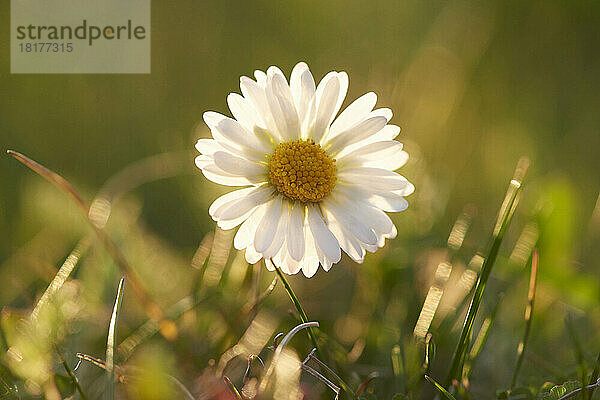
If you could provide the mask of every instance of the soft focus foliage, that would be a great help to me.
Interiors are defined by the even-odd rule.
[[[289,2],[198,2],[152,3],[152,75],[10,75],[8,56],[1,59],[0,147],[19,150],[67,178],[90,204],[99,192],[98,215],[108,215],[101,206],[112,205],[105,229],[134,269],[142,285],[169,318],[159,323],[150,320],[128,281],[118,323],[117,398],[183,398],[177,379],[198,399],[235,399],[229,385],[217,376],[221,371],[241,393],[254,393],[264,370],[255,359],[244,383],[248,352],[256,352],[268,364],[275,333],[288,331],[300,321],[280,282],[271,292],[267,289],[275,276],[262,265],[248,266],[241,254],[231,249],[232,232],[216,231],[207,207],[224,190],[207,182],[193,164],[195,139],[210,136],[200,117],[208,109],[226,113],[225,94],[238,90],[237,77],[277,64],[288,74],[295,63],[305,59],[318,77],[333,69],[347,71],[352,77],[348,100],[376,88],[380,103],[391,108],[410,159],[402,173],[417,186],[407,211],[393,217],[399,236],[359,266],[346,257],[328,273],[321,270],[310,281],[298,275],[288,278],[311,321],[319,321],[322,359],[355,390],[375,371],[378,375],[364,387],[363,395],[384,399],[410,391],[412,398],[433,398],[436,390],[422,378],[425,371],[443,385],[466,312],[466,299],[472,289],[500,204],[520,155],[532,159],[519,206],[502,245],[475,322],[473,342],[490,326],[480,354],[470,365],[470,398],[491,398],[509,387],[524,330],[531,251],[537,246],[540,256],[537,292],[530,336],[517,385],[536,394],[580,377],[583,360],[590,375],[600,348],[599,260],[600,220],[600,143],[598,107],[600,103],[600,4],[587,1],[479,1]],[[108,328],[118,282],[122,275],[78,209],[66,195],[12,159],[0,159],[0,305],[3,309],[0,340],[0,398],[44,392],[47,398],[76,394],[55,350],[55,344],[73,369],[80,353],[104,360]],[[82,251],[71,278],[32,323],[29,314],[64,261],[75,247]],[[88,399],[101,398],[107,380],[104,369],[85,360],[75,372]],[[307,399],[334,398],[332,390],[304,371],[298,387]],[[290,364],[303,361],[312,348],[305,332],[299,332],[287,347]],[[424,366],[426,333],[431,331],[435,358]],[[297,370],[281,370],[276,379],[297,382]],[[7,29],[1,31],[0,50],[8,55],[9,38]],[[1,6],[0,25],[9,26],[8,2]],[[577,338],[566,328],[565,317],[572,319]]]

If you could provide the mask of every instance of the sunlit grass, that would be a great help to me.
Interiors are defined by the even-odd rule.
[[[115,225],[91,226],[100,241],[98,245],[86,235],[68,255],[39,301],[29,303],[33,310],[27,321],[17,312],[5,310],[1,326],[6,352],[0,376],[7,398],[26,398],[40,394],[49,399],[71,396],[78,398],[217,398],[222,395],[237,398],[308,398],[365,398],[426,398],[432,395],[426,380],[445,398],[464,398],[475,387],[486,387],[477,375],[489,368],[484,358],[494,354],[495,346],[488,343],[498,324],[496,316],[506,301],[496,289],[482,296],[494,264],[521,265],[533,257],[528,300],[517,299],[521,311],[526,306],[524,333],[513,334],[513,349],[518,347],[516,366],[501,368],[513,376],[503,387],[488,388],[488,395],[497,390],[500,398],[519,398],[541,395],[551,389],[543,384],[548,378],[520,368],[527,362],[528,343],[536,337],[536,326],[532,326],[538,261],[535,226],[528,222],[509,253],[502,257],[500,245],[515,212],[524,173],[520,163],[501,208],[487,255],[473,257],[468,265],[461,264],[474,214],[471,206],[457,219],[448,236],[448,253],[433,265],[429,294],[404,315],[415,315],[412,329],[409,318],[386,321],[401,327],[400,331],[387,330],[374,318],[360,328],[367,334],[349,346],[338,341],[330,323],[341,316],[330,315],[327,307],[316,313],[324,322],[316,333],[290,340],[303,327],[310,333],[314,311],[305,311],[311,291],[293,289],[302,281],[267,272],[262,265],[247,266],[231,247],[232,236],[220,229],[201,240],[195,252],[189,252],[189,266],[171,264],[169,269],[187,268],[186,274],[171,276],[179,282],[171,287],[190,288],[171,297],[179,300],[165,304],[160,290],[148,291],[145,287],[157,288],[171,278],[150,273],[157,265],[132,264],[125,258],[144,260],[130,251],[149,251],[135,245],[137,241],[153,241],[151,233]],[[116,278],[115,272],[125,270],[152,281],[140,283],[141,291],[121,305],[126,288],[121,280],[110,316],[110,296],[86,300],[74,308],[71,288],[95,283],[83,271],[98,267],[116,269],[101,279]],[[388,312],[395,313],[398,278],[395,285],[386,285],[379,274],[395,272],[393,251],[366,264],[365,269],[356,269],[357,282],[391,290],[370,299]],[[556,377],[558,385],[570,375],[586,385],[557,386],[546,396],[591,395],[596,387],[599,364],[583,360],[591,356],[577,344],[578,368]],[[51,171],[20,154],[26,164],[71,195],[81,207],[86,202],[73,186]],[[109,335],[103,351],[93,343],[103,335],[86,332],[84,341],[78,338],[87,326],[95,326]],[[495,305],[482,319],[475,317],[486,297]],[[446,372],[450,383],[444,388],[432,377]],[[520,268],[512,267],[511,283],[524,278]],[[135,179],[150,181],[141,167]],[[459,341],[452,359],[448,359],[454,339]],[[517,386],[518,381],[530,382],[537,377],[537,385]],[[160,357],[152,358],[147,352],[159,348]],[[75,352],[84,363],[74,368]],[[277,335],[278,330],[291,331],[287,336]],[[480,319],[479,332],[475,333],[476,320]],[[64,329],[75,322],[77,330]],[[290,298],[286,300],[281,291],[285,289]],[[283,284],[276,295],[278,280]],[[500,292],[511,291],[508,284]],[[95,356],[104,352],[104,360]],[[350,268],[344,263],[336,268]],[[109,209],[118,211],[112,202]],[[61,365],[66,376],[55,365]],[[432,288],[439,294],[432,297]]]

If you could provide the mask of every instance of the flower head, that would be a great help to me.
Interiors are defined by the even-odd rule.
[[[279,68],[271,67],[265,72],[255,71],[255,80],[242,76],[240,84],[242,95],[233,92],[226,98],[234,119],[214,112],[205,112],[204,120],[212,132],[213,139],[200,139],[195,147],[202,154],[196,158],[196,164],[210,181],[229,186],[246,186],[219,197],[210,207],[209,213],[221,229],[231,229],[241,225],[234,239],[234,246],[240,250],[245,249],[245,257],[250,264],[264,258],[268,268],[280,267],[284,273],[295,274],[301,270],[309,278],[317,272],[320,263],[327,272],[341,258],[341,249],[357,262],[362,262],[367,251],[373,252],[384,245],[386,238],[395,238],[397,230],[386,212],[397,212],[407,209],[405,197],[414,191],[414,186],[394,171],[404,165],[408,158],[400,143],[394,140],[401,129],[388,123],[393,114],[388,108],[373,109],[378,96],[370,92],[358,98],[335,118],[347,93],[348,79],[346,72],[329,72],[317,86],[307,65],[302,62],[294,66],[289,83]]]

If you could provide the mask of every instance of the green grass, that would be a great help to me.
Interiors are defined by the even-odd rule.
[[[247,370],[239,390],[235,362],[226,366],[221,381],[218,376],[207,378],[212,367],[175,369],[180,372],[172,371],[166,359],[159,358],[146,365],[135,366],[136,361],[152,343],[169,343],[172,348],[170,357],[181,357],[180,362],[218,355],[237,342],[241,357],[252,347],[251,343],[256,340],[265,341],[277,331],[254,332],[250,329],[244,333],[250,321],[266,312],[273,318],[281,307],[274,303],[276,280],[264,286],[262,268],[248,268],[227,245],[212,242],[212,249],[202,257],[202,265],[193,270],[196,276],[189,287],[192,292],[168,308],[161,319],[151,318],[142,323],[121,322],[129,333],[118,346],[117,327],[119,315],[131,306],[123,308],[124,278],[120,281],[109,324],[105,361],[84,354],[78,356],[104,369],[106,385],[94,385],[93,371],[78,377],[80,370],[74,371],[61,353],[56,353],[70,380],[77,396],[83,399],[103,394],[104,398],[115,399],[115,384],[123,386],[122,391],[136,398],[149,383],[137,382],[140,377],[166,377],[163,390],[180,390],[188,398],[193,397],[184,380],[200,373],[217,390],[228,391],[237,398],[244,398],[255,388],[261,388],[274,396],[278,385],[298,385],[303,378],[286,376],[276,365],[295,356],[302,370],[316,379],[310,384],[319,396],[327,396],[326,387],[346,398],[384,398],[390,394],[398,398],[419,398],[430,395],[422,382],[428,381],[443,398],[454,399],[466,398],[472,390],[472,385],[478,386],[478,375],[487,368],[481,354],[494,354],[494,346],[484,346],[498,324],[496,316],[507,295],[496,297],[496,304],[481,324],[478,334],[472,339],[478,312],[485,300],[484,291],[492,274],[492,267],[501,259],[501,245],[517,207],[527,163],[521,160],[500,209],[485,258],[469,301],[457,302],[457,312],[432,327],[423,348],[417,340],[404,336],[395,346],[391,340],[387,353],[393,355],[390,364],[371,366],[368,375],[360,367],[362,363],[348,360],[359,342],[348,348],[332,336],[336,325],[326,324],[320,328],[321,346],[317,346],[316,335],[307,327],[309,342],[294,339],[297,356],[290,353],[282,359],[277,354],[292,337],[296,330],[286,337],[272,358],[265,347],[256,347],[257,354],[247,354],[252,358],[260,357],[266,360],[265,373]],[[584,391],[578,386],[557,386],[552,392],[544,387],[539,377],[538,386],[517,386],[517,377],[521,375],[521,381],[531,382],[532,376],[520,373],[522,364],[527,363],[528,343],[536,337],[532,322],[539,259],[538,252],[533,252],[524,332],[508,390],[497,389],[499,398],[517,398],[521,396],[552,396],[559,392],[561,396],[592,395],[597,377],[598,364],[590,374],[585,365],[585,354],[574,324],[570,319],[568,325],[575,344],[578,367],[560,379],[571,376],[593,383]],[[79,244],[59,271],[35,309],[34,334],[37,322],[52,324],[56,319],[54,306],[65,282],[79,282],[74,266],[79,262],[85,268],[89,242],[85,241]],[[8,396],[26,396],[31,390],[27,385],[26,374],[8,360],[5,370],[13,372],[1,376]],[[24,355],[39,343],[19,340],[20,331],[12,323],[17,320],[5,314],[2,327],[10,332],[5,338],[7,345]],[[305,309],[292,287],[291,279],[297,285],[303,282],[297,278],[289,279],[279,273],[278,277],[302,323],[310,321]],[[451,318],[457,324],[461,316],[460,307],[465,307],[466,314],[458,338],[456,349],[447,362],[442,361],[450,356],[448,347],[455,333],[445,325]],[[66,390],[57,372],[49,369],[50,376],[56,373],[54,380],[37,383],[47,398],[52,398],[52,393]],[[195,354],[188,346],[197,341],[198,333],[211,343],[207,355]],[[364,279],[380,279],[370,275],[393,260],[386,255],[368,270],[357,270],[357,274],[365,274]],[[69,338],[75,338],[77,333],[66,331],[55,336],[54,342],[48,342],[51,351],[56,344],[69,348]],[[148,314],[146,299],[154,305],[154,294],[149,291],[140,296],[134,296],[137,300],[138,313]],[[43,176],[59,176],[50,170],[20,154],[20,159]],[[122,250],[104,246],[103,250],[118,263],[119,256],[126,267],[132,269]],[[377,322],[372,319],[373,330],[369,329],[367,337],[390,341],[383,332],[376,328]],[[445,372],[448,376],[448,390],[429,376]],[[68,192],[78,193],[68,182],[55,179],[49,179]],[[309,345],[321,353],[311,354],[302,362],[302,353]],[[126,244],[123,237],[116,241],[108,237],[108,233],[101,233],[107,238],[100,243]],[[280,314],[277,325],[294,323],[296,317],[287,320]],[[464,250],[459,247],[454,249],[453,260],[460,259]],[[215,341],[215,326],[221,327],[220,339]],[[143,269],[134,273],[152,279]],[[272,376],[275,387],[262,381]],[[42,360],[37,363],[37,368],[44,369]],[[182,373],[183,382],[173,376]],[[219,272],[223,275],[217,278],[210,275]],[[379,358],[369,350],[369,357]],[[65,323],[72,324],[76,320],[72,318]],[[255,302],[244,306],[253,297]],[[119,380],[114,373],[119,368]],[[505,285],[503,291],[512,289]],[[355,392],[350,386],[359,387]],[[225,383],[221,390],[219,382]],[[488,298],[498,295],[488,294]],[[305,299],[308,292],[303,291]]]
[[[306,400],[341,398],[410,400],[443,398],[470,399],[599,399],[600,354],[600,278],[599,121],[600,54],[597,50],[600,2],[471,0],[452,1],[308,2],[230,2],[184,0],[152,3],[152,73],[147,75],[10,75],[7,55],[0,79],[0,144],[18,151],[0,159],[0,399],[102,399],[113,391],[107,384],[107,335],[114,308],[117,282],[125,275],[127,283],[112,342],[115,397],[135,400],[181,398],[252,398],[273,362],[275,341],[305,321],[317,321],[320,326],[292,337],[267,398],[278,388],[289,394],[301,389]],[[332,70],[349,72],[349,91],[343,107],[371,89],[378,94],[377,108],[389,107],[410,161],[399,171],[417,186],[405,212],[391,215],[399,235],[359,265],[345,257],[328,272],[319,271],[313,279],[286,275],[286,285],[261,264],[250,267],[231,245],[232,233],[217,230],[206,209],[226,188],[209,183],[194,165],[196,139],[210,135],[201,120],[206,109],[229,114],[226,93],[239,92],[238,77],[276,64],[288,75],[295,62],[306,61],[317,79]],[[508,203],[497,213],[516,161],[524,154],[532,158],[528,177],[519,188],[509,187]],[[534,248],[540,253],[534,296],[527,296],[533,282],[531,263]],[[0,22],[10,28],[9,2],[3,2]],[[0,48],[9,55],[10,29],[3,29]],[[422,332],[413,333],[423,311]]]

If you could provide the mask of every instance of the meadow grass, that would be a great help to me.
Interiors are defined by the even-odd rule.
[[[470,398],[541,399],[592,398],[599,383],[600,361],[589,361],[591,349],[582,345],[576,323],[570,317],[566,324],[571,336],[578,366],[555,377],[557,385],[550,384],[537,373],[523,378],[523,365],[528,363],[528,344],[535,335],[534,312],[539,271],[544,269],[535,241],[525,242],[526,234],[520,237],[513,252],[530,267],[527,298],[516,302],[524,307],[523,332],[509,337],[516,349],[513,367],[501,369],[512,378],[496,389],[476,380],[480,368],[487,369],[495,349],[489,342],[507,293],[525,274],[522,266],[495,288],[493,294],[486,291],[496,264],[510,265],[510,259],[501,256],[501,246],[517,209],[529,161],[520,160],[502,203],[486,251],[456,273],[451,268],[457,264],[472,216],[469,212],[458,218],[447,244],[449,248],[438,260],[436,276],[421,306],[403,315],[415,315],[413,335],[410,320],[390,320],[400,330],[385,333],[386,327],[370,319],[373,329],[356,319],[342,320],[325,315],[323,325],[301,305],[311,294],[297,278],[289,279],[277,269],[275,276],[260,265],[248,265],[231,247],[231,235],[220,230],[206,236],[195,252],[189,271],[183,276],[156,276],[160,264],[129,263],[127,256],[137,258],[135,247],[121,228],[111,231],[119,237],[113,240],[105,225],[114,207],[105,196],[94,199],[95,213],[86,203],[83,196],[63,177],[18,152],[8,153],[65,192],[82,211],[96,241],[89,234],[78,241],[38,301],[22,307],[22,311],[5,308],[0,329],[5,355],[0,362],[3,399],[58,398],[104,399],[127,398],[277,399],[318,398],[407,399],[427,398],[464,399]],[[104,277],[108,283],[117,271],[126,275],[119,281],[110,316],[101,310],[111,303],[87,311],[80,303],[98,306],[102,299],[87,299],[79,293],[91,279],[78,270],[95,265],[79,265],[88,257],[98,257],[103,268],[114,269]],[[387,275],[403,271],[385,266],[394,262],[394,254],[385,254],[369,269],[357,269],[357,285],[385,288],[387,279],[375,269],[381,266]],[[392,284],[385,293],[372,294],[368,301],[377,302],[373,312],[384,318],[397,314],[397,288]],[[104,360],[86,353],[99,348],[92,342],[103,335],[88,331],[105,326]],[[282,296],[274,298],[279,281],[292,303],[281,306]],[[349,344],[344,335],[356,329],[365,331]],[[445,292],[454,295],[450,306],[440,301]],[[136,241],[153,240],[149,234],[139,231]],[[457,294],[450,285],[452,274],[460,275],[452,284],[463,291]],[[160,288],[162,283],[171,291],[171,302]],[[99,199],[104,199],[104,215],[98,215]],[[306,330],[308,340],[300,340],[299,331]],[[75,353],[81,362],[71,368]],[[444,384],[434,377],[446,373]],[[299,296],[293,288],[294,284],[303,288]],[[486,300],[494,306],[482,312]],[[176,280],[169,289],[168,280]],[[138,179],[148,179],[143,172]],[[130,291],[133,297],[124,301]],[[125,311],[126,321],[119,316]],[[365,356],[371,361],[358,361]]]

